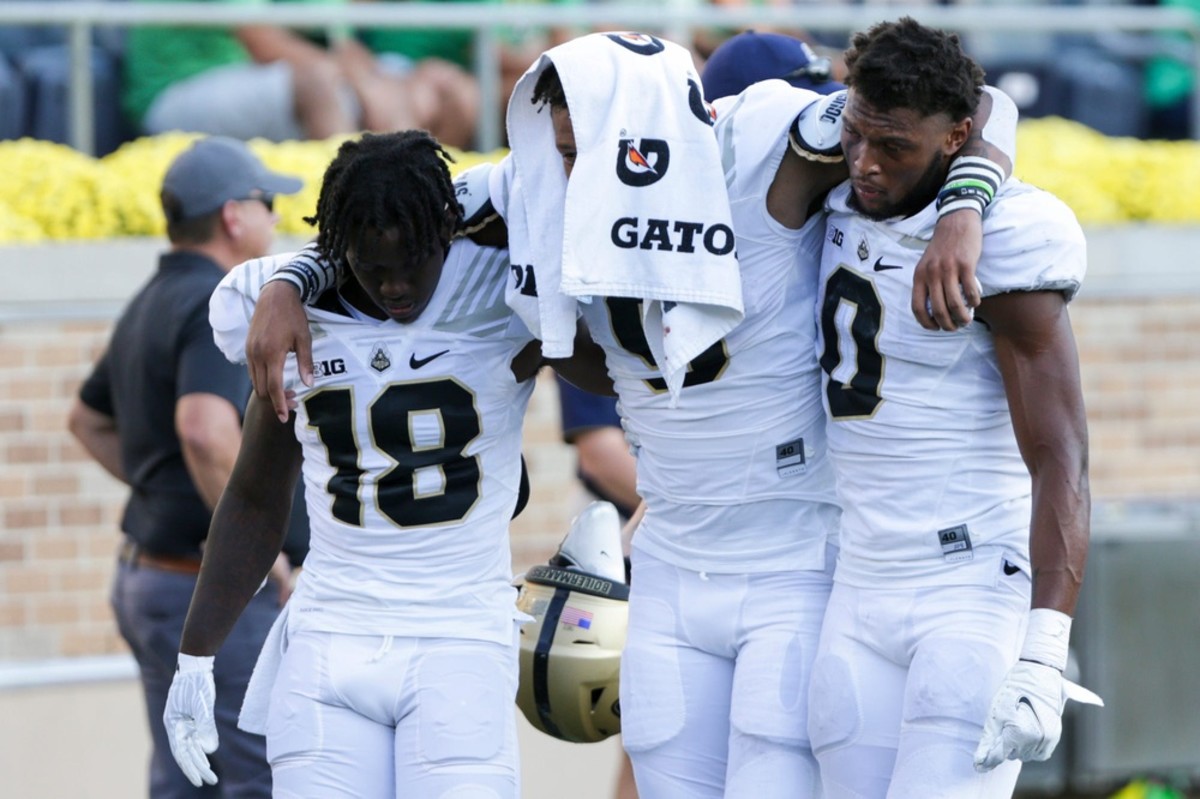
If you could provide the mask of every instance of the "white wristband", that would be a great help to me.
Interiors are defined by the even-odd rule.
[[[181,652],[178,654],[177,667],[177,671],[181,673],[198,672],[208,672],[213,670],[214,656],[193,656]]]
[[[1036,662],[1064,672],[1067,664],[1068,646],[1072,619],[1061,611],[1045,608],[1038,608],[1030,611],[1027,630],[1020,656],[1021,660]]]

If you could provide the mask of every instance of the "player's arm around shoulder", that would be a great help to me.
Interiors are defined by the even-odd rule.
[[[602,347],[593,340],[587,327],[582,319],[578,319],[572,354],[569,358],[557,359],[546,359],[545,364],[551,366],[557,374],[577,388],[602,396],[616,396],[614,385],[607,368],[606,356]]]
[[[780,80],[766,80],[751,85],[738,95],[718,99],[713,105],[717,115],[715,130],[731,195],[761,197],[765,187],[767,211],[773,219],[788,229],[800,229],[813,213],[820,210],[820,202],[828,190],[848,176],[841,146],[841,113],[845,103],[845,90],[826,95],[794,87]],[[765,174],[769,164],[774,174]]]
[[[952,164],[937,199],[939,216],[932,239],[914,272],[911,308],[915,319],[926,329],[951,331],[969,323],[982,297],[975,274],[982,250],[982,217],[1004,182],[1011,176],[1016,157],[1016,130],[1018,115],[1016,106],[1008,96],[994,87],[985,87],[965,141]]]

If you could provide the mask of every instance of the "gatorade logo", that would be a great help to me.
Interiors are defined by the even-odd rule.
[[[616,168],[616,173],[621,182],[629,186],[636,187],[648,186],[662,179],[665,175],[669,166],[670,156],[669,146],[665,140],[642,138],[635,147],[634,139],[620,139]]]
[[[694,116],[704,123],[709,126],[713,126],[715,122],[716,113],[714,109],[705,103],[700,86],[697,81],[690,78],[688,79],[689,93],[688,97],[689,103],[689,107]]]
[[[654,36],[638,33],[622,33],[618,34],[607,34],[608,38],[617,44],[632,52],[642,55],[654,55],[661,52],[666,48],[663,42]]]

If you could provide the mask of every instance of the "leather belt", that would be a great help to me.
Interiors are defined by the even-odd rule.
[[[130,540],[126,540],[121,547],[118,559],[123,563],[139,567],[148,567],[171,572],[194,575],[199,573],[201,565],[201,556],[180,556],[155,554],[144,551],[138,544]]]

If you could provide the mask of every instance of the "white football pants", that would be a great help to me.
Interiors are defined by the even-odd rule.
[[[290,634],[271,697],[267,726],[267,756],[272,768],[275,798],[360,799],[364,797],[418,799],[517,799],[519,792],[515,715],[517,676],[517,647],[464,639],[399,638],[304,632]]]
[[[1013,792],[1021,763],[1012,760],[985,774],[974,771],[973,757],[993,695],[1020,651],[1030,604],[1030,579],[1022,572],[1005,576],[999,568],[993,586],[954,585],[901,589],[851,587],[839,582],[833,587],[813,674],[810,697],[810,731],[827,799],[1007,799]]]
[[[747,574],[700,573],[677,568],[634,548],[629,630],[621,665],[622,739],[632,761],[640,799],[703,799],[707,797],[738,799],[810,799],[817,796],[818,776],[806,728],[809,673],[830,588],[835,549],[830,546],[826,570]]]

